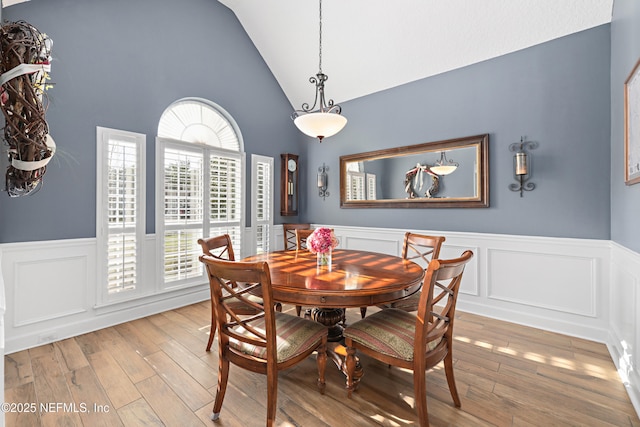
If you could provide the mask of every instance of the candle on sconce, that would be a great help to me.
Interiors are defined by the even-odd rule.
[[[317,187],[321,188],[325,186],[324,174],[322,173],[318,173],[317,176]]]
[[[528,170],[527,161],[527,154],[523,152],[519,152],[515,154],[516,164],[516,175],[520,176],[521,175],[527,175]]]

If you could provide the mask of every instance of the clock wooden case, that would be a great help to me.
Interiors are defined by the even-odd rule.
[[[287,154],[281,154],[281,193],[281,210],[280,214],[283,216],[294,216],[298,215],[298,188],[299,160],[298,155],[286,153]]]

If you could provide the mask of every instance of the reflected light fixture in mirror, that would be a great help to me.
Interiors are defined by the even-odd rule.
[[[451,160],[447,160],[445,151],[442,151],[440,159],[432,166],[430,166],[430,170],[438,175],[442,176],[450,174],[456,170],[459,164]]]
[[[510,190],[520,192],[520,197],[523,197],[523,191],[530,191],[535,189],[535,184],[527,181],[531,178],[531,157],[527,150],[532,150],[538,148],[538,143],[531,141],[524,141],[524,137],[521,137],[520,143],[514,143],[509,146],[509,150],[515,153],[513,158],[514,178],[517,182],[509,185]]]
[[[291,117],[300,131],[311,137],[318,138],[320,143],[325,138],[335,135],[343,129],[347,122],[347,119],[341,115],[341,107],[333,102],[333,100],[325,101],[324,84],[329,77],[322,73],[322,0],[319,1],[319,70],[315,77],[310,77],[309,81],[316,85],[316,90],[314,102],[312,106],[307,103],[302,104],[302,109],[294,111]],[[316,111],[316,105],[319,105]]]

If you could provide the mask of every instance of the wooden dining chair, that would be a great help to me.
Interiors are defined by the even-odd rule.
[[[211,287],[211,295],[217,318],[219,350],[219,362],[218,385],[211,418],[215,420],[219,418],[228,382],[230,363],[253,372],[267,375],[267,426],[274,425],[277,409],[277,394],[278,372],[299,363],[317,351],[318,387],[323,395],[325,387],[325,371],[327,356],[327,328],[318,322],[275,311],[273,299],[269,266],[266,262],[253,263],[224,261],[203,254],[199,259],[206,265]],[[253,315],[244,315],[234,309],[235,305],[228,303],[232,297],[255,311]],[[247,297],[252,294],[261,294],[265,304],[257,304]],[[233,287],[231,283],[244,282],[245,287]],[[246,391],[252,393],[256,390]]]
[[[310,235],[314,232],[314,229],[297,229],[295,230],[296,242],[296,249],[301,250],[309,249],[307,247],[307,240]]]
[[[444,236],[432,236],[406,232],[403,245],[402,258],[415,262],[422,266],[426,269],[432,259],[438,259],[442,244],[446,240]],[[380,308],[396,308],[408,311],[417,311],[419,306],[420,296],[420,292],[417,292],[405,298],[385,304],[379,305]]]
[[[310,229],[311,225],[307,223],[282,223],[283,230],[284,242],[284,250],[295,250],[297,247],[295,230],[300,229]]]
[[[474,254],[470,251],[466,251],[458,258],[446,260],[434,259],[428,265],[419,304],[417,314],[394,308],[382,310],[350,325],[343,332],[346,347],[347,387],[349,398],[358,384],[354,382],[356,363],[355,355],[356,351],[372,357],[384,363],[413,371],[414,394],[420,425],[424,427],[429,425],[427,408],[425,371],[444,361],[445,372],[450,392],[456,407],[461,405],[454,378],[452,350],[456,302],[463,273],[466,265]]]
[[[235,256],[230,236],[227,234],[205,238],[201,238],[196,241],[200,244],[203,254],[220,260],[235,261]],[[210,351],[216,331],[216,318],[213,303],[211,309],[211,323],[208,343],[205,351]],[[251,307],[249,307],[239,301],[231,298],[228,303],[235,305],[235,309],[243,314],[254,314],[256,311]],[[258,304],[262,304],[262,298],[251,295],[250,298]],[[281,312],[281,306],[278,302],[275,308]],[[235,282],[232,286],[237,286]]]

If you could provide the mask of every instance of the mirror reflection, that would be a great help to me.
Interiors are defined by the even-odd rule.
[[[345,156],[341,156],[341,207],[488,207],[488,173],[487,154],[488,134],[474,137],[470,137]]]

